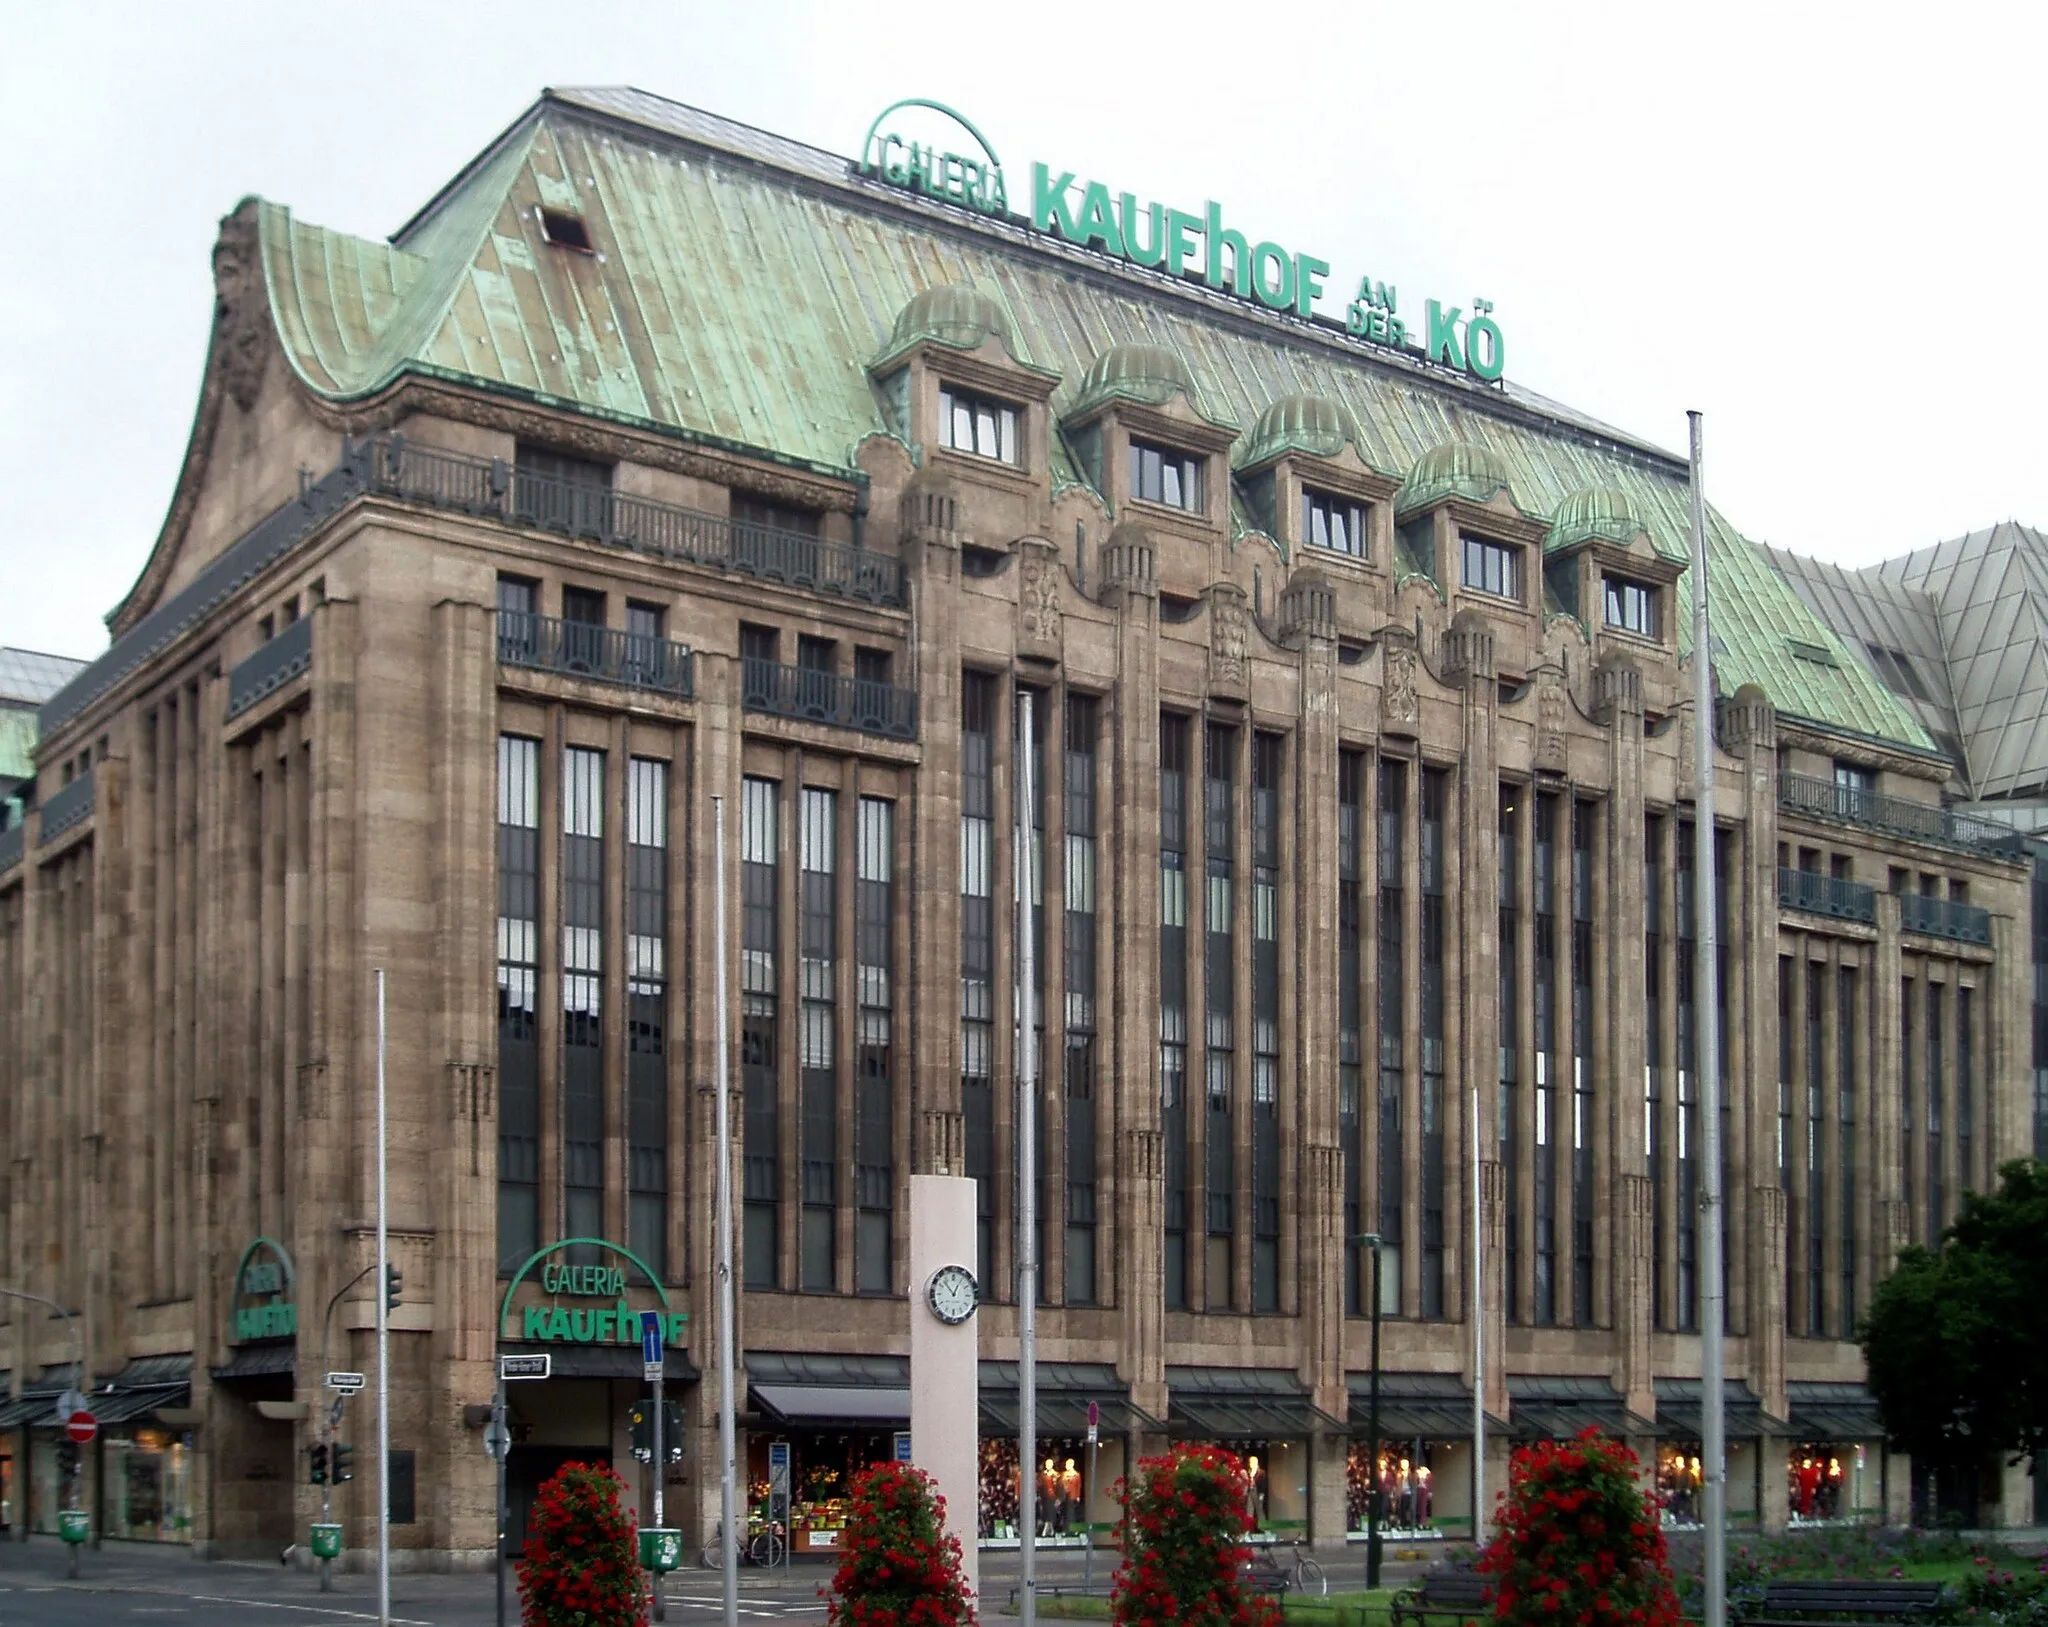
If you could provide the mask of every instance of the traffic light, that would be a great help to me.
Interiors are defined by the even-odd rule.
[[[351,1445],[338,1442],[331,1447],[331,1477],[334,1484],[341,1484],[352,1481],[354,1477],[352,1463],[353,1449]]]
[[[74,1477],[78,1474],[80,1466],[80,1454],[78,1444],[66,1439],[57,1442],[57,1460],[60,1475],[66,1478]]]
[[[647,1401],[633,1403],[629,1413],[631,1450],[636,1459],[644,1463],[651,1461],[653,1450],[651,1408]]]
[[[683,1455],[683,1415],[681,1403],[675,1399],[663,1402],[664,1445],[670,1462],[679,1461]]]
[[[629,1413],[631,1449],[637,1460],[644,1463],[653,1461],[652,1401],[644,1399],[633,1403]],[[663,1404],[663,1445],[669,1462],[679,1461],[683,1455],[683,1413],[680,1401],[666,1400]]]
[[[403,1282],[401,1270],[397,1265],[387,1262],[386,1269],[385,1300],[387,1312],[395,1311],[400,1307]]]
[[[327,1484],[329,1475],[329,1447],[323,1442],[316,1442],[309,1447],[310,1469],[310,1483],[317,1485]]]

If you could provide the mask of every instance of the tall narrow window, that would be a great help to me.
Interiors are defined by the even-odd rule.
[[[500,1271],[513,1272],[540,1247],[539,1157],[540,1101],[536,998],[538,971],[539,867],[539,742],[507,734],[499,739],[498,822],[499,907],[498,912],[498,1037],[499,1041],[498,1252]]]
[[[1977,1175],[1974,1165],[1975,1080],[1974,1075],[1974,991],[1966,986],[1959,986],[1956,993],[1956,1040],[1957,1074],[1954,1118],[1961,1186],[1965,1192],[1976,1187]]]
[[[743,1205],[745,1283],[750,1287],[780,1287],[781,1188],[777,961],[778,951],[778,785],[772,781],[748,777],[743,783],[741,892],[743,938],[741,1060],[744,1108]]]
[[[1533,1178],[1534,1200],[1534,1322],[1549,1326],[1557,1321],[1556,1245],[1557,1171],[1556,1077],[1560,1039],[1557,1022],[1559,937],[1557,906],[1559,798],[1551,792],[1536,797],[1534,840],[1534,919],[1535,1137]]]
[[[801,1151],[800,1288],[827,1293],[836,1287],[837,1132],[836,999],[837,881],[837,809],[834,791],[805,786],[800,798],[800,977]]]
[[[1188,720],[1164,715],[1160,727],[1159,839],[1160,853],[1160,1080],[1164,1177],[1164,1302],[1167,1309],[1184,1309],[1188,1302],[1189,1160],[1186,1116],[1188,1029],[1187,884]]]
[[[1825,1124],[1823,1097],[1825,1062],[1823,1013],[1824,990],[1821,969],[1810,962],[1806,964],[1806,1133],[1804,1146],[1807,1218],[1805,1227],[1807,1298],[1805,1333],[1815,1338],[1826,1335],[1824,1308],[1825,1166],[1822,1143]]]
[[[1697,1228],[1698,1176],[1696,1151],[1699,1131],[1697,1107],[1696,915],[1694,834],[1691,824],[1679,823],[1674,843],[1678,937],[1676,962],[1678,1102],[1675,1207],[1678,1328],[1690,1332],[1698,1327]]]
[[[862,796],[857,807],[856,963],[858,1040],[855,1114],[856,1292],[884,1294],[893,1290],[893,1102],[892,1079],[893,891],[893,802]]]
[[[666,1023],[666,928],[668,908],[668,765],[663,761],[635,758],[629,762],[626,900],[628,1000],[628,1120],[629,1233],[631,1249],[661,1278],[667,1277],[668,1183],[669,1158]]]
[[[1399,1314],[1402,1302],[1403,1141],[1405,936],[1405,831],[1407,764],[1384,758],[1380,762],[1377,806],[1379,1043],[1377,1138],[1375,1166],[1381,1285],[1380,1307],[1383,1314]]]
[[[1645,983],[1645,1030],[1644,1153],[1651,1193],[1651,1240],[1653,1325],[1668,1326],[1664,1292],[1666,1265],[1663,1241],[1668,1198],[1663,1173],[1663,1072],[1662,1023],[1663,1005],[1661,955],[1663,921],[1661,905],[1662,820],[1653,815],[1646,820],[1644,853]]]
[[[1051,1167],[1046,1136],[1049,1114],[1046,1105],[1049,1084],[1046,1073],[1046,992],[1050,979],[1044,903],[1046,778],[1045,765],[1050,754],[1059,750],[1057,742],[1048,742],[1048,693],[1042,689],[1018,688],[1017,741],[1022,746],[1022,707],[1029,706],[1031,719],[1030,806],[1027,812],[1030,837],[1029,867],[1013,874],[1013,891],[1029,890],[1029,925],[1036,987],[1033,991],[1032,1074],[1039,1095],[1033,1120],[1035,1138],[1033,1168],[1034,1259],[1039,1263],[1036,1280],[1040,1303],[1047,1303],[1050,1277],[1047,1271],[1048,1173]],[[1022,1012],[1021,955],[1013,961],[1013,998],[1016,1010]],[[1015,791],[1022,794],[1022,774],[1014,782]],[[1013,941],[1015,927],[1022,918],[1012,913]]]
[[[1571,1143],[1573,1286],[1573,1321],[1581,1327],[1594,1324],[1594,1171],[1596,1116],[1594,1104],[1594,826],[1598,811],[1591,801],[1572,801],[1571,907],[1572,911],[1572,1102]]]
[[[1900,1196],[1904,1206],[1906,1236],[1911,1240],[1923,1240],[1918,1237],[1914,1146],[1916,1121],[1914,1114],[1913,1077],[1918,1059],[1916,1055],[1916,986],[1912,978],[1902,978],[1900,986],[1899,1121]]]
[[[1498,984],[1498,1154],[1505,1177],[1505,1282],[1506,1318],[1510,1323],[1520,1319],[1520,1255],[1519,1144],[1521,1007],[1519,980],[1521,844],[1520,838],[1521,800],[1526,793],[1510,785],[1500,789],[1497,832]]]
[[[1943,998],[1945,986],[1930,979],[1926,983],[1927,1015],[1927,1062],[1924,1095],[1926,1106],[1926,1199],[1925,1242],[1930,1249],[1938,1247],[1940,1233],[1945,1223],[1944,1208],[1946,1193],[1942,1166],[1945,1106],[1945,1015]]]
[[[1096,1273],[1097,1116],[1095,1080],[1097,925],[1097,701],[1092,697],[1068,694],[1065,707],[1065,862],[1064,957],[1065,1017],[1065,1302],[1085,1306],[1097,1302]]]
[[[994,1021],[994,931],[992,878],[993,795],[992,772],[996,679],[988,674],[968,672],[963,675],[961,863],[961,1074],[966,1170],[977,1182],[977,1272],[984,1292],[1000,1298],[995,1273],[996,1174],[993,1090]]]
[[[1205,900],[1204,906],[1205,954],[1205,1307],[1214,1311],[1231,1304],[1235,1179],[1233,1076],[1235,1064],[1234,984],[1235,979],[1234,882],[1236,730],[1212,723],[1205,730],[1204,781]]]
[[[1339,1119],[1343,1161],[1345,1260],[1345,1306],[1347,1315],[1361,1315],[1367,1309],[1363,1251],[1358,1239],[1363,1230],[1361,1136],[1363,977],[1362,871],[1364,755],[1349,750],[1339,754],[1338,923],[1339,934],[1338,1049]]]
[[[1857,1037],[1859,1019],[1857,969],[1845,966],[1839,971],[1837,1023],[1838,1061],[1837,1107],[1839,1132],[1840,1270],[1841,1280],[1839,1338],[1848,1339],[1855,1337],[1857,1310],[1857,1278],[1856,1173],[1858,1161],[1856,1095],[1859,1061]]]
[[[601,751],[569,746],[564,752],[562,921],[563,943],[563,1008],[562,1075],[564,1224],[568,1236],[600,1239],[604,1234],[604,1147],[606,1128],[602,1026],[605,756]],[[594,1264],[596,1251],[578,1251]]]
[[[1446,807],[1448,796],[1448,773],[1429,767],[1422,771],[1419,819],[1420,939],[1419,945],[1421,1205],[1420,1314],[1433,1319],[1444,1315],[1445,1188],[1446,1184],[1444,1133],[1446,1079],[1445,992]]]
[[[1794,995],[1795,961],[1791,956],[1777,958],[1777,1018],[1778,1040],[1775,1164],[1786,1201],[1786,1219],[1783,1242],[1786,1287],[1784,1309],[1786,1332],[1799,1335],[1804,1307],[1796,1290],[1802,1264],[1801,1235],[1808,1216],[1795,1204],[1791,1157],[1795,1135],[1792,1110],[1795,1038]]]
[[[1253,1206],[1252,1309],[1263,1313],[1279,1310],[1280,1198],[1280,1159],[1278,1114],[1279,1032],[1279,982],[1278,883],[1280,859],[1280,800],[1283,788],[1283,740],[1277,735],[1262,733],[1253,736],[1253,949],[1252,1202]]]

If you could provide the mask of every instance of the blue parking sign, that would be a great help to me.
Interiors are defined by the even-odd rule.
[[[660,1313],[653,1311],[643,1311],[640,1316],[642,1354],[644,1363],[649,1367],[657,1367],[663,1362],[662,1321]]]

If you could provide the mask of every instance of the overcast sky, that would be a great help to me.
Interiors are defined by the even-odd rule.
[[[966,110],[1004,156],[1016,202],[1035,159],[1184,207],[1214,197],[1237,228],[1397,285],[1404,313],[1427,297],[1492,300],[1514,380],[1667,447],[1682,449],[1686,408],[1706,412],[1709,498],[1751,537],[1857,564],[2012,517],[2048,526],[2042,313],[2028,307],[2047,265],[2040,90],[2048,6],[2012,5],[1478,4],[1030,3],[1012,6],[495,0],[487,5],[0,0],[0,491],[0,642],[87,656],[105,647],[102,617],[133,581],[156,537],[186,445],[210,325],[210,253],[219,217],[254,192],[328,227],[383,238],[547,86],[628,83],[851,155],[882,105],[904,95],[933,96]]]

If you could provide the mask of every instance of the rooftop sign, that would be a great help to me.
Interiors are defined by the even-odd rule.
[[[1308,317],[1325,293],[1331,262],[1269,241],[1256,241],[1226,222],[1221,205],[1210,200],[1196,213],[1151,201],[1037,162],[1032,167],[1030,226],[1068,242],[1254,302],[1268,309]],[[990,216],[1012,220],[1004,174],[991,145],[965,116],[935,101],[912,97],[890,105],[872,123],[854,168],[860,174]],[[1501,378],[1505,363],[1504,339],[1488,301],[1474,298],[1469,316],[1463,307],[1425,299],[1419,328],[1400,312],[1396,286],[1363,275],[1345,311],[1345,328],[1354,338],[1407,353],[1489,382]],[[959,153],[949,149],[954,138],[940,132],[922,140],[902,135],[897,124],[921,108],[964,134]]]

